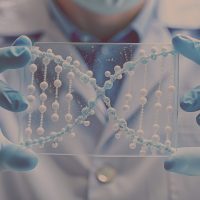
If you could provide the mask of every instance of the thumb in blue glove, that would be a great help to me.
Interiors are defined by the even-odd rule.
[[[198,147],[186,147],[184,148],[179,148],[176,153],[173,154],[169,159],[165,161],[164,166],[165,169],[169,171],[177,173],[186,175],[195,176],[200,175],[200,148]],[[175,49],[181,54],[190,59],[198,64],[200,64],[200,41],[191,37],[182,35],[178,35],[174,37],[172,41]],[[183,96],[180,103],[181,108],[187,112],[192,112],[200,110],[200,86],[199,86],[195,88],[194,88]],[[200,125],[200,116],[199,114],[196,118],[197,123]]]
[[[23,148],[17,145],[13,144],[5,138],[0,131],[0,170],[6,170],[25,171],[33,169],[37,164],[38,160],[35,154],[31,151]],[[11,69],[17,69],[26,66],[31,60],[31,54],[29,48],[32,44],[29,38],[25,36],[21,36],[12,44],[14,45],[10,47],[0,48],[0,73],[6,70]],[[11,88],[5,83],[2,81],[0,81],[0,106],[10,111],[15,112],[19,112],[25,110],[28,106],[25,100],[21,94],[17,91]]]
[[[181,54],[186,57],[190,59],[198,64],[200,64],[200,40],[193,38],[189,36],[183,35],[177,34],[179,35],[174,36],[172,40],[173,45],[175,49],[176,50]]]
[[[183,148],[179,148],[175,154],[171,156],[168,160],[166,160],[164,164],[164,168],[169,171],[185,175],[194,176],[200,176],[200,148],[198,147],[187,147]]]
[[[32,169],[36,166],[38,161],[36,155],[31,151],[23,148],[17,145],[13,144],[3,136],[2,132],[0,130],[0,171],[8,170],[15,171],[23,172],[24,171],[28,171]]]

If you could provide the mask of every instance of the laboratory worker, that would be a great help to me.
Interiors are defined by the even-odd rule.
[[[31,56],[29,48],[32,44],[31,40],[45,42],[109,42],[116,43],[121,42],[128,43],[171,43],[170,33],[160,21],[157,14],[159,1],[151,0],[101,0],[76,0],[28,1],[22,0],[17,3],[13,0],[1,7],[2,25],[0,30],[1,42],[4,47],[0,49],[0,70],[1,74],[0,91],[0,124],[1,130],[0,161],[1,172],[0,176],[0,200],[7,200],[127,200],[199,200],[200,193],[199,189],[200,183],[200,178],[184,175],[199,175],[199,150],[195,148],[182,148],[168,159],[157,157],[103,157],[87,156],[88,152],[97,155],[116,155],[121,154],[130,155],[131,150],[127,148],[128,144],[126,140],[119,140],[119,143],[114,142],[115,134],[106,119],[106,108],[102,101],[98,103],[96,113],[89,128],[79,127],[75,128],[76,138],[63,139],[62,145],[62,152],[81,153],[81,156],[51,155],[37,155],[30,150],[23,149],[14,144],[20,133],[20,123],[16,113],[27,109],[27,103],[21,92],[17,90],[20,80],[20,70],[28,66]],[[181,99],[181,107],[187,111],[197,111],[199,107],[199,87],[190,91],[192,87],[198,85],[199,79],[199,53],[196,40],[181,36],[176,36],[173,41],[176,50],[194,61],[194,64],[187,58],[181,58],[180,67],[183,81],[180,85],[180,93],[188,89],[188,93]],[[179,138],[179,146],[199,146],[200,136],[193,129],[197,124],[194,118],[181,119],[184,126],[179,131],[184,133]],[[123,97],[126,92],[128,80],[123,79],[118,86],[111,90],[116,110],[123,104]],[[77,84],[77,94],[81,101],[95,93],[94,88],[84,88]],[[138,123],[139,117],[137,109],[132,109],[129,114],[124,116],[128,120],[131,128]],[[83,52],[71,48],[64,51],[68,53],[73,50],[73,55],[81,61]],[[150,92],[156,87],[157,81],[152,78],[149,84]],[[112,51],[103,47],[98,55],[101,60],[101,52],[108,52],[109,56],[113,56]],[[101,83],[97,76],[103,72],[94,72],[95,78]],[[152,112],[145,112],[146,117],[151,118]],[[154,72],[149,72],[148,77],[154,77]],[[89,70],[87,65],[83,65],[84,70]],[[146,123],[147,128],[153,124]],[[13,3],[13,9],[6,9],[11,7]],[[139,71],[141,77],[143,72]],[[150,100],[152,95],[148,94]],[[28,36],[19,36],[23,34]],[[28,83],[24,83],[26,87]]]

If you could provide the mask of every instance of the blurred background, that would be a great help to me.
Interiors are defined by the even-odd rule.
[[[17,37],[22,34],[28,35],[30,37],[34,40],[38,40],[45,32],[48,26],[48,15],[50,15],[48,12],[48,0],[0,0],[0,45],[8,44],[9,40],[11,42]],[[195,37],[199,37],[200,33],[200,0],[157,0],[158,12],[157,14],[159,19],[163,25],[167,27],[172,34],[179,32],[185,32]]]

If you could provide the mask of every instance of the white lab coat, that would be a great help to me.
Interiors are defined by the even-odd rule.
[[[172,174],[165,171],[163,167],[164,158],[108,158],[80,156],[66,156],[62,155],[56,156],[48,155],[41,155],[38,166],[30,173],[20,173],[8,172],[1,174],[0,183],[0,199],[3,200],[63,200],[67,199],[72,200],[158,200],[198,200],[200,194],[199,189],[200,181],[200,177],[189,177]],[[65,140],[65,151],[78,152],[94,152],[98,154],[108,154],[127,153],[127,142],[122,142],[117,146],[113,144],[106,145],[112,133],[109,122],[103,133],[101,129],[100,115],[94,126],[99,128],[91,129],[82,129],[76,133],[81,133],[79,146],[74,145],[73,141]],[[1,109],[0,121],[2,129],[13,142],[17,140],[14,135],[17,135],[19,121],[14,114]],[[164,27],[155,19],[142,42],[170,42],[170,38],[168,33]],[[184,131],[185,135],[178,137],[178,143],[182,146],[198,145],[200,138],[193,129],[194,118],[188,119],[189,117],[181,124],[185,124],[187,128],[183,127],[179,132]],[[198,78],[196,69],[188,67],[186,60],[181,66],[184,83],[181,83],[181,91],[189,88],[198,83]],[[45,30],[45,34],[41,41],[66,41],[66,39],[53,21],[49,18],[48,22],[46,21]],[[98,170],[105,167],[110,167],[114,173],[113,179],[108,184],[100,183],[96,177]],[[3,78],[16,88],[18,81],[16,71],[4,73]],[[116,105],[117,110],[122,105],[123,97],[126,91],[126,84],[129,80],[125,80]],[[93,92],[91,87],[87,92],[88,96]],[[155,80],[152,78],[151,87],[155,86]],[[151,115],[151,113],[146,112],[145,115]],[[192,82],[187,77],[193,78]],[[134,113],[132,109],[129,114]],[[187,130],[192,131],[188,134]]]

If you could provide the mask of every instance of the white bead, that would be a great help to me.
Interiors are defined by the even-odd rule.
[[[80,62],[77,60],[76,59],[73,63],[73,64],[75,67],[79,67],[80,66]]]
[[[42,61],[44,65],[48,65],[50,63],[50,59],[48,57],[44,57],[42,60]]]
[[[31,64],[30,66],[30,70],[33,74],[34,73],[37,71],[37,65],[35,64]]]
[[[81,81],[86,84],[89,82],[90,78],[88,75],[84,74],[82,74],[80,78]]]
[[[62,71],[62,66],[58,65],[55,67],[55,72],[57,73],[61,73]]]
[[[45,130],[44,129],[43,127],[38,127],[36,131],[38,135],[43,135]]]
[[[146,54],[145,50],[141,49],[139,52],[139,56],[142,57],[144,57]]]
[[[72,138],[74,138],[76,135],[76,133],[74,132],[72,132],[68,135]]]
[[[72,115],[69,113],[68,112],[65,116],[66,123],[67,122],[71,122],[72,118]]]
[[[35,100],[35,96],[33,95],[29,95],[28,94],[27,99],[29,102],[33,102]]]
[[[170,149],[172,153],[176,153],[177,151],[177,149],[172,147],[170,147]]]
[[[138,129],[137,132],[137,133],[139,136],[143,136],[144,135],[144,131],[142,129]]]
[[[118,65],[117,64],[114,68],[115,73],[116,72],[119,72],[121,69],[122,68]]]
[[[166,126],[165,128],[165,132],[168,134],[170,134],[172,131],[172,127],[170,126]]]
[[[62,61],[62,56],[58,55],[55,55],[54,58],[54,62],[58,64],[59,63]]]
[[[45,113],[47,109],[48,108],[44,105],[40,105],[39,108],[40,113]]]
[[[131,149],[135,149],[136,147],[136,143],[132,142],[129,144],[129,148]]]
[[[167,111],[171,113],[173,111],[173,107],[170,105],[169,104],[166,108]]]
[[[117,77],[118,80],[122,79],[122,74],[119,74]]]
[[[84,121],[83,124],[84,126],[88,127],[90,125],[90,121]]]
[[[90,77],[92,77],[93,76],[93,72],[90,70],[89,70],[85,73]]]
[[[56,79],[54,82],[54,86],[57,88],[61,87],[62,83],[59,79]]]
[[[147,102],[147,98],[145,97],[140,97],[140,101],[141,105],[145,105]]]
[[[91,84],[96,85],[96,79],[95,78],[91,78],[90,81]]]
[[[154,104],[154,105],[156,109],[156,110],[160,110],[162,107],[161,103],[158,102]]]
[[[171,146],[171,142],[168,138],[165,142],[165,144],[169,149]]]
[[[154,45],[151,49],[152,54],[153,53],[156,53],[158,50]]]
[[[168,50],[167,46],[163,46],[161,49],[161,51],[167,51]]]
[[[47,49],[47,53],[52,53],[53,52],[52,49]]]
[[[142,96],[146,96],[147,94],[147,89],[146,88],[142,88],[140,91],[140,93]]]
[[[128,101],[132,99],[132,94],[131,93],[127,93],[125,96],[125,99]]]
[[[68,72],[67,77],[67,78],[71,80],[74,79],[75,75],[73,72]]]
[[[54,139],[56,137],[57,133],[55,132],[51,132],[50,134]]]
[[[170,92],[174,92],[175,90],[175,86],[174,85],[170,85],[168,88],[168,89]]]
[[[129,62],[125,62],[123,65],[123,69],[125,69],[128,73],[129,75],[129,71],[130,72],[134,70],[136,65],[135,65],[133,61],[127,61]],[[130,73],[130,75],[131,75],[131,74]]]
[[[64,69],[68,69],[69,67],[69,63],[67,61],[63,61],[62,66]]]
[[[113,118],[114,117],[116,116],[116,109],[114,108],[108,108],[107,110],[109,117]]]
[[[35,90],[35,86],[31,84],[32,85],[28,85],[28,92],[32,94],[32,92],[33,94]]]
[[[162,91],[161,90],[157,90],[155,93],[157,98],[161,97],[162,95]]]
[[[54,101],[52,104],[52,108],[55,112],[56,111],[59,109],[59,105],[58,101]]]
[[[126,104],[124,105],[123,106],[123,110],[125,111],[129,110],[130,106]]]
[[[28,136],[31,136],[32,132],[32,129],[29,127],[28,126],[25,130],[25,134]]]
[[[53,142],[52,144],[52,148],[57,148],[58,147],[58,143],[57,142]]]
[[[72,57],[71,56],[67,56],[66,59],[66,60],[69,64],[72,60]]]
[[[59,115],[57,113],[53,113],[51,116],[51,118],[53,122],[57,122],[59,119]]]
[[[119,125],[116,123],[115,125],[114,123],[113,130],[113,131],[117,131],[119,129]]]
[[[95,113],[94,109],[93,111],[92,109],[90,112],[90,115],[94,115]]]
[[[47,95],[45,93],[41,93],[40,96],[40,100],[43,101],[43,102],[47,100]]]
[[[116,133],[115,136],[116,139],[120,139],[121,135],[120,133]]]
[[[67,102],[69,102],[73,100],[73,95],[71,93],[67,93],[65,97],[66,97]]]
[[[111,73],[110,71],[106,71],[105,73],[105,77],[110,77]]]
[[[156,143],[160,141],[160,136],[158,134],[154,134],[152,137],[152,141]]]
[[[161,51],[163,56],[167,56],[167,49],[168,51],[167,47],[162,47]]]
[[[159,131],[160,127],[160,125],[156,123],[152,125],[154,126],[153,127],[156,132]]]
[[[44,81],[40,83],[40,87],[42,90],[46,90],[48,87],[48,83],[45,81]]]

